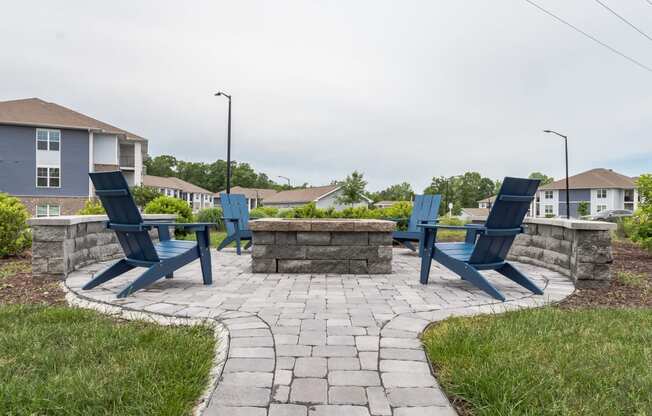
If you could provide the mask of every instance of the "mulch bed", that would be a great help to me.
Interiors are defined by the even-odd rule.
[[[649,252],[630,242],[614,241],[613,246],[614,263],[612,267],[613,278],[608,287],[592,289],[578,289],[568,298],[558,305],[563,309],[571,309],[592,307],[629,308],[652,308],[652,253]],[[647,277],[647,284],[635,285],[627,284],[617,277],[619,272],[633,273],[643,276],[643,281]]]
[[[50,305],[65,304],[64,293],[60,286],[61,280],[51,277],[43,277],[33,278],[31,271],[31,254],[27,253],[21,256],[17,256],[4,259],[0,258],[0,304],[45,304]]]

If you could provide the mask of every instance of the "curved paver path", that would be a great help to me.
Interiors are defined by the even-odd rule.
[[[494,272],[486,272],[487,276],[508,299],[505,303],[498,302],[434,262],[428,286],[418,284],[419,258],[406,250],[394,249],[393,274],[378,275],[251,274],[250,255],[237,256],[231,251],[213,252],[213,286],[202,286],[198,261],[177,271],[173,279],[165,279],[125,299],[115,299],[116,292],[140,273],[137,269],[90,291],[79,290],[92,274],[107,264],[92,265],[70,275],[66,281],[67,289],[77,298],[134,311],[181,318],[201,318],[216,319],[228,329],[228,355],[217,386],[210,396],[204,415],[300,416],[357,415],[431,416],[456,414],[431,373],[418,337],[427,324],[450,316],[500,312],[510,309],[538,306],[562,300],[574,290],[572,282],[556,272],[523,264],[517,266],[546,289],[544,296],[536,296]]]

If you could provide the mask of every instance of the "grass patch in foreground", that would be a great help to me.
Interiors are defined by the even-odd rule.
[[[466,318],[452,318],[435,325],[423,335],[426,350],[436,369],[438,379],[449,396],[461,399],[472,415],[652,415],[652,310],[590,309],[566,311],[553,308],[545,308],[512,312],[500,315]]]
[[[61,307],[1,306],[0,312],[0,415],[188,415],[204,388],[212,363],[214,344],[212,330],[206,327],[164,327],[149,323],[116,321],[92,311]]]

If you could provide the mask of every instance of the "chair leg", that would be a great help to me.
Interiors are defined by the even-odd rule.
[[[522,286],[536,294],[543,295],[543,290],[539,288],[536,284],[520,271],[513,266],[509,263],[505,263],[502,267],[495,270],[510,279],[516,283]]]
[[[116,262],[104,270],[90,281],[83,286],[81,290],[88,290],[93,288],[122,274],[134,268],[135,267],[127,263],[125,259],[123,259]]]
[[[150,267],[133,282],[123,289],[117,296],[119,298],[124,298],[128,296],[136,291],[145,287],[149,285],[170,273],[170,269],[166,267],[162,267],[160,263]]]
[[[166,275],[165,278],[168,279],[172,279],[174,276],[174,274],[172,273],[170,273]]]
[[[439,251],[435,251],[435,260],[457,274],[464,280],[465,280],[482,290],[494,298],[502,301],[506,300],[502,293],[495,288],[480,272],[471,266],[464,262],[454,259],[447,255]]]
[[[235,235],[229,235],[221,242],[217,248],[218,251],[220,251],[231,243],[235,241]]]
[[[423,238],[423,248],[420,242],[420,249],[422,250],[421,257],[420,283],[424,285],[428,283],[429,276],[433,255],[434,257],[435,245],[435,233],[431,230],[425,230],[425,234]]]
[[[252,240],[249,240],[245,246],[244,248],[245,250],[249,249],[252,245]]]
[[[236,241],[236,249],[237,255],[241,255],[241,240],[240,235],[238,232],[235,237]]]
[[[407,241],[402,241],[401,244],[407,248],[414,252],[416,249],[412,243],[413,242]]]
[[[210,237],[208,231],[198,231],[196,235],[197,239],[199,256],[202,273],[203,281],[206,286],[212,284],[212,272],[211,259],[209,245],[210,241]]]

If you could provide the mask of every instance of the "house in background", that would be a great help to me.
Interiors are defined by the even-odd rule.
[[[609,169],[597,168],[569,177],[570,211],[571,218],[579,218],[578,207],[580,202],[584,201],[589,204],[589,215],[593,215],[606,210],[629,210],[634,211],[638,206],[638,192],[636,188],[635,179]],[[538,190],[539,205],[538,210],[538,216],[565,216],[566,206],[565,178],[542,186]]]
[[[236,186],[230,189],[231,194],[240,194],[244,195],[247,200],[248,209],[251,210],[261,205],[264,205],[266,199],[276,194],[278,192],[274,189],[252,188],[247,188]],[[220,207],[220,193],[225,192],[226,191],[222,191],[214,194],[215,200],[215,205]]]
[[[465,221],[470,222],[475,222],[482,221],[486,220],[489,214],[490,210],[489,208],[478,207],[480,208],[462,208],[459,218]]]
[[[341,185],[326,185],[328,186],[312,187],[281,191],[265,199],[262,205],[279,208],[291,208],[301,206],[313,202],[315,203],[316,207],[324,209],[333,207],[336,211],[352,206],[341,204],[336,200],[342,195]],[[352,205],[354,207],[367,207],[373,201],[365,196],[363,201]]]
[[[478,203],[478,208],[488,209],[492,209],[491,208],[495,200],[495,196],[490,196],[490,197],[477,201]]]
[[[187,202],[194,212],[207,208],[212,208],[214,205],[214,196],[212,192],[198,186],[175,177],[163,177],[148,175],[144,175],[143,180],[143,185],[153,188],[157,190],[164,195],[181,199]]]
[[[35,98],[0,102],[0,191],[20,198],[33,216],[56,216],[76,213],[94,193],[88,172],[121,170],[131,186],[142,184],[144,158],[147,153],[147,139],[62,106]]]

